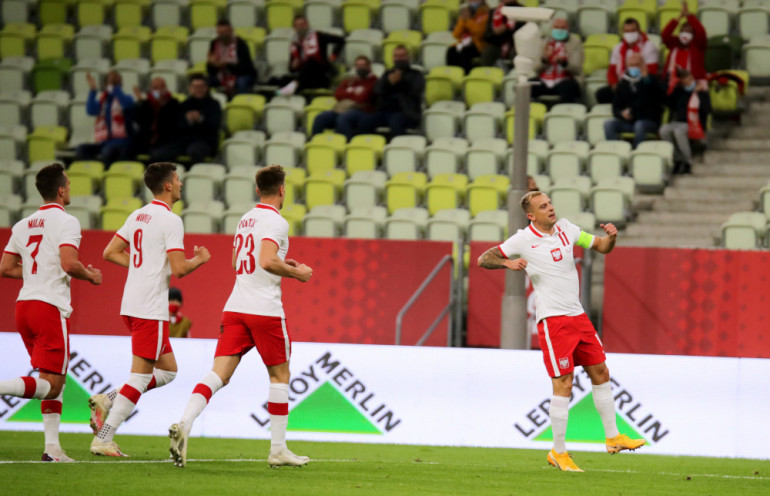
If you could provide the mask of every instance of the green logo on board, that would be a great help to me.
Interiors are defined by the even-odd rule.
[[[65,387],[62,400],[62,408],[61,423],[67,423],[88,424],[90,417],[90,410],[88,404],[88,400],[91,395],[87,390],[72,377],[68,374],[66,378]],[[42,422],[41,406],[40,401],[27,401],[24,406],[14,413],[8,420],[18,422]]]

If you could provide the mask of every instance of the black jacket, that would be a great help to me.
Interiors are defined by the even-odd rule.
[[[218,102],[208,95],[201,99],[189,97],[181,104],[181,126],[182,140],[186,143],[201,141],[206,142],[217,150],[219,143],[219,132],[222,120],[222,110]],[[196,110],[203,116],[203,121],[190,124],[186,117],[187,111]]]
[[[515,22],[513,29],[508,29],[499,35],[494,33],[493,24],[493,20],[495,7],[490,7],[490,11],[488,17],[485,31],[483,35],[483,39],[485,42],[499,47],[508,42],[513,43],[513,34],[519,29],[524,26],[525,22]],[[522,6],[518,1],[509,6]],[[513,52],[515,54],[515,48]]]
[[[393,68],[385,72],[375,85],[374,92],[378,100],[377,110],[385,112],[402,112],[412,119],[419,120],[421,113],[421,103],[425,88],[425,80],[423,74],[419,71],[410,68],[403,73],[400,81],[394,85],[390,83],[388,76],[397,69]]]
[[[134,139],[135,145],[139,153],[147,152],[152,147],[158,147],[174,143],[178,140],[180,133],[180,105],[179,101],[172,97],[158,110],[156,130],[157,138],[152,142],[153,133],[152,129],[155,117],[151,103],[147,100],[141,100],[135,108],[135,121],[137,128]]]
[[[664,99],[665,95],[661,83],[651,74],[635,82],[624,75],[617,86],[612,104],[613,108],[613,115],[618,119],[623,120],[622,113],[625,108],[631,108],[632,121],[643,120],[649,120],[660,124]]]
[[[687,122],[687,110],[692,93],[685,90],[678,84],[669,97],[668,96],[669,122]],[[709,91],[699,91],[698,96],[700,101],[699,108],[699,120],[704,130],[706,129],[708,116],[711,112],[711,105]]]
[[[236,47],[237,63],[228,65],[228,71],[237,76],[252,76],[256,77],[257,73],[252,60],[251,59],[251,54],[247,45],[242,39],[236,36]],[[210,77],[216,77],[218,70],[215,66],[207,63],[207,72]],[[215,39],[210,42],[209,53],[211,53],[217,40]]]

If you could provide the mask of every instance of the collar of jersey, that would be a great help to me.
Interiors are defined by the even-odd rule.
[[[50,203],[44,205],[39,208],[39,210],[45,210],[53,208],[57,208],[63,211],[65,211],[65,210],[62,206],[57,203]]]
[[[547,236],[552,236],[561,232],[561,230],[559,226],[555,224],[556,230],[553,234],[550,234],[542,233],[536,229],[532,223],[530,223],[529,226],[530,230],[537,236],[541,238],[543,238]]]
[[[256,204],[255,208],[259,208],[272,210],[280,215],[280,212],[274,207],[270,205],[259,203],[257,204]]]
[[[168,211],[171,211],[171,209],[166,203],[156,199],[153,199],[151,203],[152,204],[161,206],[165,207]]]

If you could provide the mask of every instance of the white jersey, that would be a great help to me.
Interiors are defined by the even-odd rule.
[[[23,272],[23,286],[16,301],[34,300],[46,302],[59,308],[66,319],[72,313],[70,286],[71,277],[65,273],[61,266],[60,246],[69,246],[79,250],[81,238],[80,224],[76,218],[66,213],[61,205],[54,203],[44,205],[34,213],[14,225],[11,237],[4,252],[20,256],[22,260]]]
[[[169,321],[168,299],[169,283],[171,269],[167,253],[173,251],[184,251],[184,231],[182,219],[172,212],[170,207],[161,201],[154,199],[151,203],[133,212],[127,219],[116,235],[130,245],[129,270],[124,290],[120,315],[153,320]]]
[[[540,232],[531,224],[526,228],[519,230],[498,247],[506,258],[523,258],[527,263],[526,271],[532,281],[536,300],[536,322],[551,316],[576,316],[585,313],[579,298],[579,281],[573,254],[574,244],[589,250],[595,237],[582,231],[579,227],[561,218],[555,225],[554,233],[550,235]]]
[[[281,277],[267,272],[258,264],[262,241],[269,240],[278,246],[277,254],[281,260],[285,259],[289,248],[288,223],[273,206],[258,203],[254,208],[246,213],[240,220],[234,240],[236,280],[231,294],[224,307],[224,311],[266,316],[285,317],[281,297]]]

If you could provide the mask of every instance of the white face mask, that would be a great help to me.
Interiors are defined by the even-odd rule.
[[[106,92],[111,94],[113,92],[114,88],[114,86],[110,84],[111,85],[107,85],[105,89]]]
[[[689,32],[683,32],[679,34],[679,39],[681,43],[685,45],[689,44],[692,40],[693,38],[693,34]]]
[[[161,98],[162,92],[159,90],[152,90],[152,95],[155,100],[159,100]]]
[[[627,32],[623,34],[623,38],[626,43],[629,44],[634,44],[638,41],[639,37],[639,32],[637,31],[633,31],[635,32]]]

